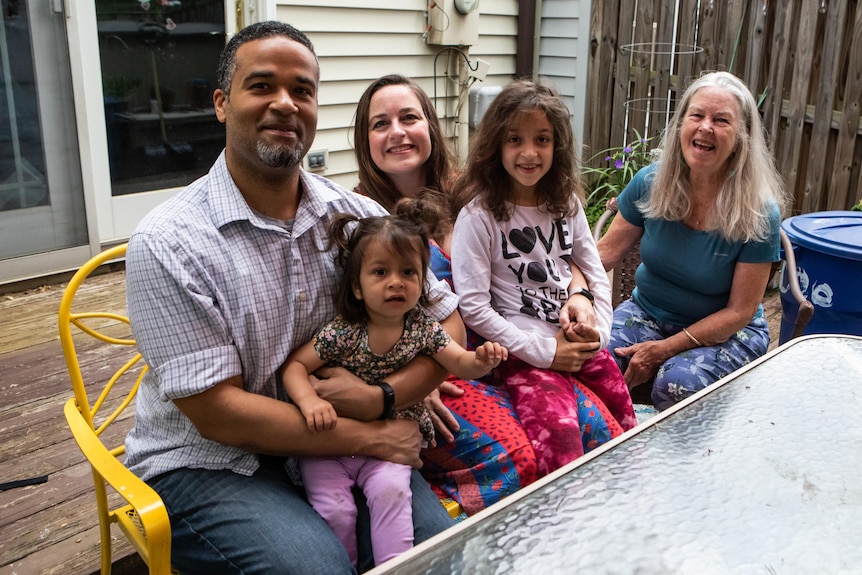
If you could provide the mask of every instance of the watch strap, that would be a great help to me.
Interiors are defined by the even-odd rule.
[[[382,389],[383,393],[383,410],[380,419],[391,419],[394,417],[395,397],[394,391],[390,384],[384,381],[381,381],[374,384]]]
[[[590,291],[585,288],[581,287],[571,293],[570,296],[575,295],[581,295],[585,297],[593,304],[595,303],[595,297]]]

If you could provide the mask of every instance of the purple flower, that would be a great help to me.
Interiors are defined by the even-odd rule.
[[[612,155],[611,157],[610,155],[605,158],[605,161],[610,161],[612,159]]]
[[[618,159],[615,161],[615,165],[616,169],[622,169],[625,164],[624,160],[622,159]]]
[[[623,151],[625,154],[629,154],[633,151],[632,150],[630,146],[626,146]]]

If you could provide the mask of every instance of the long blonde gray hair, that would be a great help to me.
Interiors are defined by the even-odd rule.
[[[736,151],[729,158],[725,180],[716,199],[714,209],[707,224],[709,230],[716,231],[732,241],[766,240],[770,230],[771,204],[775,203],[784,216],[786,200],[783,180],[775,167],[755,100],[747,86],[738,77],[726,72],[712,72],[703,75],[693,82],[684,93],[662,139],[660,161],[651,185],[651,194],[639,205],[646,217],[682,221],[691,211],[689,168],[683,159],[680,131],[693,96],[702,88],[713,87],[728,91],[737,99],[742,116],[737,131]]]

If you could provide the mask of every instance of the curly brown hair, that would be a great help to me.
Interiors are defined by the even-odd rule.
[[[495,97],[484,115],[472,140],[467,165],[455,188],[456,206],[463,207],[475,198],[480,197],[485,207],[492,212],[498,221],[509,220],[512,208],[508,202],[511,178],[502,164],[501,149],[508,130],[519,115],[539,110],[545,113],[554,130],[553,164],[546,175],[537,183],[535,190],[538,202],[554,215],[568,216],[576,213],[585,199],[576,145],[571,125],[571,114],[554,86],[546,80],[517,79],[511,82]]]
[[[431,188],[422,188],[415,197],[403,198],[396,203],[391,210],[393,214],[399,215],[421,223],[426,230],[430,239],[438,240],[447,236],[452,230],[457,213],[454,209],[453,195]]]

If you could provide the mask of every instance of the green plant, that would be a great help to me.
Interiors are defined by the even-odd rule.
[[[596,168],[588,165],[582,169],[587,185],[587,206],[598,205],[603,207],[607,200],[617,196],[625,187],[636,173],[643,167],[654,161],[656,150],[651,150],[650,145],[651,139],[642,137],[636,131],[637,139],[631,143],[622,147],[614,147],[606,149],[593,156],[589,163],[594,165],[596,159],[604,156],[605,166]]]
[[[124,100],[131,96],[140,86],[140,80],[133,78],[121,76],[105,78],[103,88],[105,95],[117,98]]]

